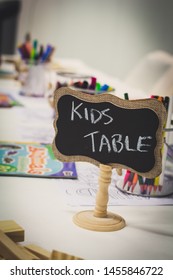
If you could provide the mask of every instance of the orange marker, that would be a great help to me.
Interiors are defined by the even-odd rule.
[[[131,190],[133,192],[138,180],[138,174],[136,173],[135,172],[132,183]]]

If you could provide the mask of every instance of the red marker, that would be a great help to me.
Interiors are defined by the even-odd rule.
[[[130,170],[127,170],[124,178],[123,188],[123,190],[127,182],[131,172]]]
[[[95,90],[96,86],[97,79],[95,77],[91,77],[91,84],[89,85],[89,89],[94,90]]]

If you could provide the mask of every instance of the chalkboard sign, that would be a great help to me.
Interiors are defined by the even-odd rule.
[[[128,169],[148,178],[152,178],[158,176],[161,172],[161,151],[163,143],[163,138],[162,134],[164,125],[166,120],[166,111],[161,102],[155,99],[129,100],[124,100],[110,94],[91,95],[77,91],[72,90],[69,88],[61,88],[55,91],[55,96],[54,101],[56,113],[56,117],[54,122],[54,126],[56,134],[53,143],[53,150],[56,157],[62,161],[87,161],[97,165],[101,163],[107,165],[117,168],[123,168]]]

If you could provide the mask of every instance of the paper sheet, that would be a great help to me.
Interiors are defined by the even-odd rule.
[[[95,201],[96,195],[98,188],[98,184],[99,168],[92,164],[84,163],[79,162],[81,163],[77,163],[78,180],[72,181],[66,183],[62,189],[65,199],[67,204],[71,206],[95,206]],[[119,191],[116,187],[116,183],[117,175],[115,170],[113,170],[111,183],[109,187],[109,200],[108,205],[114,206],[119,205],[135,205],[135,206],[139,205],[143,206],[160,205],[173,205],[173,195],[168,197],[152,198],[145,197],[129,194]]]

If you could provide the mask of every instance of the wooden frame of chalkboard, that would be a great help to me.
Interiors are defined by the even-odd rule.
[[[148,178],[153,178],[158,176],[162,170],[162,158],[161,151],[163,144],[163,130],[166,120],[166,110],[163,104],[159,101],[155,99],[123,100],[111,94],[91,95],[64,87],[55,91],[54,96],[54,105],[56,114],[54,122],[55,136],[52,146],[55,155],[59,160],[67,162],[72,161],[86,161],[94,164],[98,166],[101,164],[108,165],[114,168],[122,168],[130,170]]]

